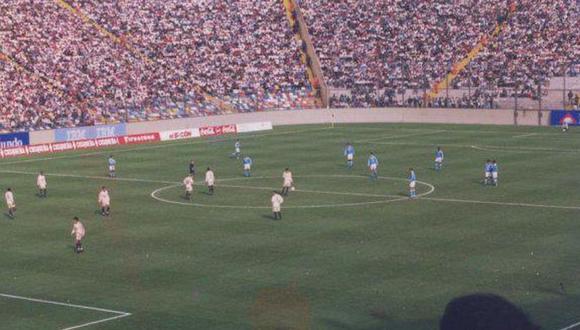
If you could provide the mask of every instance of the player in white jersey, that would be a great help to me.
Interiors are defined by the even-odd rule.
[[[74,237],[75,245],[75,251],[76,253],[80,253],[84,252],[84,248],[82,246],[82,240],[84,237],[86,232],[85,229],[84,225],[80,222],[79,218],[75,216],[73,219],[73,225],[72,230],[70,235]]]
[[[43,171],[40,171],[37,177],[37,179],[36,184],[39,191],[38,196],[42,198],[48,197],[47,196],[47,181]]]
[[[108,163],[109,177],[116,177],[116,161],[111,154],[108,159]]]
[[[561,125],[562,131],[563,132],[567,132],[569,129],[569,125],[568,120],[563,120],[562,123],[562,127]]]
[[[16,207],[14,196],[14,195],[11,188],[7,188],[5,194],[5,201],[7,205],[8,211],[8,215],[10,218],[14,218]]]
[[[191,174],[187,176],[186,176],[183,181],[183,185],[185,186],[185,195],[186,199],[190,200],[192,199],[192,195],[194,182],[193,176]]]
[[[282,219],[281,208],[282,203],[283,205],[284,200],[283,198],[278,192],[274,191],[272,196],[271,199],[273,216],[274,220],[280,220]]]
[[[294,180],[293,182],[292,172],[288,169],[290,168],[286,168],[283,173],[283,185],[281,193],[283,196],[287,196],[290,189],[292,189],[292,191]]]
[[[235,143],[234,144],[234,153],[232,155],[233,158],[239,159],[241,155],[241,144],[239,140],[240,139],[236,139]]]
[[[102,186],[100,191],[98,195],[98,204],[101,210],[101,215],[104,216],[109,216],[110,214],[110,196],[108,191],[106,187]]]
[[[205,176],[205,182],[208,188],[208,192],[210,195],[214,195],[215,175],[213,171],[210,167],[208,167]]]

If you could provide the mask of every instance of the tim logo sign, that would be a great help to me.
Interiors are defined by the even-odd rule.
[[[72,128],[68,128],[58,129],[55,132],[55,138],[56,142],[73,141],[95,139],[113,137],[126,135],[126,124],[118,124],[116,125],[108,125]]]
[[[20,147],[25,146],[30,144],[29,133],[25,132],[20,133],[2,134],[0,136],[0,149]]]

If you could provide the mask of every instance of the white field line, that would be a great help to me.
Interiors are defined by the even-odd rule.
[[[369,144],[388,145],[415,146],[435,147],[438,146],[446,147],[467,148],[476,150],[487,151],[495,151],[518,152],[564,152],[568,153],[575,152],[580,152],[580,149],[563,149],[545,148],[523,147],[495,146],[488,145],[478,146],[478,145],[443,143],[439,144],[427,143],[397,142],[368,142]],[[368,143],[364,142],[358,141],[360,143]]]
[[[193,145],[207,143],[209,142],[205,140],[185,140],[139,147],[123,149],[91,152],[61,156],[37,158],[24,159],[7,162],[0,162],[0,166],[5,165],[11,165],[25,163],[63,159],[72,159],[100,155],[113,153],[117,154],[122,153],[163,148],[169,146]],[[385,136],[374,139],[357,141],[357,143],[369,143],[372,141],[390,138],[398,138],[434,134],[438,134],[443,132],[458,133],[471,133],[494,134],[502,133],[507,134],[511,134],[511,132],[503,131],[471,130],[442,130],[413,134],[397,135]],[[248,134],[243,136],[250,138],[255,138],[273,136],[278,136],[305,132],[329,130],[333,128],[325,127],[318,128],[259,134]],[[398,143],[384,142],[372,142],[372,144],[399,145],[427,145],[431,146],[431,144]],[[560,135],[556,133],[530,133],[543,136],[554,135]],[[450,146],[465,147],[469,148],[474,146],[468,145],[452,145],[448,144],[445,146]],[[422,129],[413,129],[401,128],[398,130],[405,130],[409,131],[418,130],[425,131]],[[572,151],[576,152],[577,150],[550,149],[553,151]],[[225,141],[231,140],[226,137],[212,142]],[[362,126],[358,128],[369,129],[375,129],[374,127],[368,127]],[[344,127],[335,127],[339,129]],[[381,129],[379,126],[376,129]]]
[[[175,185],[160,188],[152,192],[150,196],[154,199],[161,202],[178,205],[193,206],[207,208],[230,209],[271,209],[271,206],[259,206],[237,205],[211,205],[192,202],[182,202],[165,199],[157,196],[158,193],[165,190],[176,187]],[[325,208],[353,207],[377,204],[384,204],[401,201],[408,200],[410,199],[408,197],[399,197],[395,199],[386,199],[374,201],[334,204],[325,204],[290,206],[285,206],[284,209],[302,209]],[[266,188],[269,190],[274,190],[271,188]]]
[[[113,310],[82,305],[72,304],[60,302],[41,299],[20,296],[8,294],[0,293],[0,297],[4,297],[6,298],[26,301],[38,303],[47,304],[79,309],[89,310],[112,314],[116,314],[115,316],[102,319],[62,329],[63,330],[67,330],[76,329],[87,326],[110,321],[130,316],[133,314],[126,312]]]
[[[114,181],[147,183],[170,184],[178,184],[180,183],[175,181],[157,180],[152,179],[132,178],[127,178],[117,177],[113,178],[106,176],[97,176],[77,175],[73,174],[51,173],[43,173],[48,177],[58,177],[73,178],[84,179]],[[0,169],[0,173],[12,174],[31,175],[38,175],[37,172],[24,171],[10,170],[4,170]],[[235,177],[233,178],[224,178],[215,181],[217,182],[222,182],[240,180],[240,178]]]
[[[523,134],[514,136],[511,138],[523,138],[532,136],[539,135],[538,133],[529,133],[527,134]]]
[[[371,139],[370,139],[355,141],[357,143],[375,143],[372,141],[377,141],[387,139],[395,139],[409,137],[421,136],[428,135],[439,134],[447,132],[447,130],[432,130],[426,133],[423,129],[422,132],[416,133],[407,134],[395,135],[386,135]]]
[[[358,193],[353,193],[329,191],[307,190],[296,189],[292,193],[307,193],[352,196],[380,198],[382,200],[372,201],[347,203],[307,205],[295,206],[286,206],[285,209],[329,208],[350,207],[378,204],[382,204],[400,201],[406,201],[410,198],[397,195]],[[153,199],[170,204],[201,207],[212,208],[239,209],[267,209],[272,208],[267,206],[228,205],[211,205],[192,202],[184,202],[169,200],[156,195],[163,191],[181,186],[181,183],[168,186],[162,187],[153,191],[150,195]],[[317,177],[322,178],[366,178],[366,176],[358,175],[307,175],[305,176],[293,176],[296,178],[313,178]],[[229,185],[215,185],[220,187],[256,190],[265,190],[272,191],[277,188],[268,187]],[[427,186],[429,190],[416,196],[419,198],[429,195],[435,191],[435,187],[428,183],[417,180],[417,183]],[[402,178],[382,177],[378,178],[384,180],[408,181]],[[268,177],[253,177],[249,178],[240,178],[240,180],[249,179],[271,179]],[[390,199],[385,200],[385,198],[394,198]]]
[[[507,202],[481,201],[477,200],[467,200],[446,198],[425,197],[421,199],[440,202],[463,203],[478,204],[482,204],[504,206],[524,207],[537,208],[561,209],[574,210],[580,210],[580,206],[565,206],[557,205],[535,204],[529,203]]]
[[[70,327],[64,328],[61,330],[68,330],[77,329],[85,327],[92,325],[98,324],[111,321],[122,318],[127,317],[131,315],[130,313],[126,313],[124,314],[115,316],[108,318],[103,319],[78,325]]]
[[[568,206],[510,202],[500,202],[456,199],[448,198],[433,198],[422,195],[420,199],[430,200],[442,202],[482,204],[520,207],[543,208],[559,209],[580,210],[580,206]],[[167,186],[154,191],[155,194],[163,190],[181,185],[181,183],[172,181],[156,180],[133,178],[112,178],[101,176],[89,176],[66,174],[55,174],[45,173],[46,176],[63,177],[67,177],[83,179],[119,181],[168,184],[172,186]],[[276,188],[229,185],[223,185],[218,182],[223,182],[249,179],[247,178],[239,178],[235,177],[216,180],[216,187],[235,188],[269,190],[273,190]],[[362,196],[362,194],[354,193],[328,192],[318,191],[301,191],[304,192],[318,193],[347,194],[357,194],[363,197],[387,197],[393,197],[396,195],[376,195],[366,194]],[[37,175],[37,173],[32,172],[5,170],[0,170],[0,173],[6,173],[28,175]],[[326,176],[318,175],[302,176],[303,177],[359,177],[363,178],[366,176],[348,175],[330,175]],[[185,203],[166,200],[162,201],[175,204],[194,205],[190,203]],[[433,189],[435,188],[426,182],[418,182],[426,185]],[[256,179],[263,179],[267,177],[250,177]],[[161,200],[152,194],[153,199]],[[396,180],[406,180],[397,177]],[[258,208],[267,208],[265,207],[255,207]],[[360,203],[356,205],[365,205]],[[197,183],[198,186],[203,184]]]
[[[113,153],[115,154],[138,151],[159,149],[170,146],[193,145],[209,143],[207,139],[199,139],[193,140],[189,139],[187,140],[182,140],[175,142],[164,143],[124,149],[90,152],[86,153],[74,154],[63,156],[36,158],[25,159],[8,162],[0,162],[0,166],[5,165],[11,165],[25,163],[63,159],[79,158],[98,155],[109,154]],[[323,128],[296,130],[280,132],[276,132],[261,134],[250,134],[240,133],[245,138],[254,138],[285,135],[305,132],[326,130],[331,129],[328,127],[321,127]],[[231,137],[226,137],[211,141],[212,142],[222,142],[231,140]]]
[[[572,324],[561,329],[558,330],[570,330],[580,326],[580,322],[575,322],[577,323]]]
[[[168,184],[170,185],[157,190],[157,192],[182,185],[180,182],[172,181],[133,178],[121,178],[119,177],[113,178],[105,176],[91,176],[68,174],[44,173],[48,177],[61,177],[85,179],[132,182],[153,183]],[[233,188],[256,190],[267,190],[271,191],[277,189],[270,187],[249,186],[239,185],[220,184],[220,182],[224,182],[241,180],[264,179],[272,179],[272,177],[252,177],[248,178],[236,177],[216,180],[216,187]],[[349,196],[388,198],[401,198],[400,195],[376,194],[324,191],[310,190],[294,190],[298,192],[320,194],[340,195]],[[306,175],[304,176],[293,176],[296,178],[314,178],[318,177],[327,178],[331,177],[338,178],[351,178],[353,177],[366,178],[366,176],[358,175]],[[27,175],[38,175],[34,172],[8,170],[0,170],[0,173],[5,173]],[[417,196],[420,197],[431,193],[436,189],[433,185],[419,181],[416,182],[427,186],[430,190],[425,194]],[[378,177],[382,179],[402,181],[406,181],[406,179],[385,177]],[[196,183],[195,186],[203,186],[203,183]]]

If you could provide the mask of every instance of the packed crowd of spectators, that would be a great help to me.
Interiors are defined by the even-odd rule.
[[[452,96],[442,96],[434,98],[426,98],[424,93],[417,91],[413,91],[409,95],[399,94],[392,90],[377,91],[369,87],[364,88],[358,87],[348,91],[348,93],[336,93],[331,96],[330,101],[330,106],[334,108],[346,108],[350,107],[355,108],[395,107],[430,108],[458,108],[467,109],[471,108],[482,109],[493,109],[499,107],[496,93],[484,92],[476,89],[472,95]]]
[[[315,105],[300,57],[299,46],[286,18],[283,3],[273,0],[242,0],[230,2],[165,0],[161,1],[69,0],[70,9],[51,1],[11,0],[0,4],[0,33],[2,76],[0,83],[1,124],[5,130],[36,129],[109,121],[140,120],[186,116],[204,116],[230,111],[253,111],[274,108],[311,107]]]
[[[537,97],[538,85],[549,82],[550,77],[562,75],[567,65],[580,57],[580,35],[577,30],[580,23],[580,11],[576,0],[513,0],[495,1],[477,0],[435,1],[413,0],[370,0],[348,1],[322,0],[301,0],[301,5],[322,64],[328,86],[345,89],[355,89],[360,85],[371,85],[377,90],[421,89],[445,78],[453,65],[466,56],[468,52],[500,23],[505,22],[505,27],[497,39],[488,38],[488,45],[452,83],[450,88],[471,88],[482,91],[474,94],[476,99],[470,103],[484,105],[489,103],[481,100],[485,90],[514,87],[528,97]],[[371,94],[363,94],[352,98],[357,104],[361,98],[382,100]]]
[[[12,0],[0,3],[0,130],[31,130],[111,122],[215,115],[227,112],[246,112],[280,108],[309,108],[319,106],[316,92],[311,87],[301,55],[306,45],[297,40],[287,18],[282,1],[268,0],[208,1],[68,0],[69,7],[55,1]],[[523,97],[537,98],[540,85],[548,88],[551,77],[578,71],[578,65],[567,65],[580,57],[580,11],[576,0],[435,0],[299,0],[299,5],[304,15],[328,85],[349,92],[330,98],[332,107],[413,106],[490,108],[496,106],[492,90],[511,89]],[[453,66],[499,24],[504,22],[505,26],[497,38],[489,38],[483,50],[451,84],[450,88],[470,88],[469,96],[441,96],[428,100],[423,97],[424,92],[446,76]]]

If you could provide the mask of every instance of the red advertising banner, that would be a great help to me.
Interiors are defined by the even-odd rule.
[[[122,145],[139,144],[186,139],[190,139],[202,136],[204,137],[217,136],[229,134],[236,134],[240,132],[247,132],[272,129],[272,124],[268,122],[266,123],[249,123],[237,125],[235,124],[212,126],[169,131],[113,137],[107,137],[74,141],[59,142],[33,145],[15,146],[8,148],[0,148],[0,158],[8,158],[48,153],[54,153],[101,148]]]
[[[28,155],[28,151],[27,147],[24,146],[22,147],[9,148],[3,149],[3,158],[9,158],[23,156]]]
[[[131,135],[121,137],[122,141],[122,144],[136,144],[147,143],[156,142],[160,141],[160,137],[159,133],[149,133],[145,134],[141,134]]]
[[[200,137],[201,136],[218,136],[228,134],[236,134],[237,132],[237,127],[234,123],[229,125],[213,126],[199,128]]]
[[[52,149],[50,144],[41,144],[39,145],[34,145],[28,146],[28,154],[37,154],[48,153],[52,152]]]

